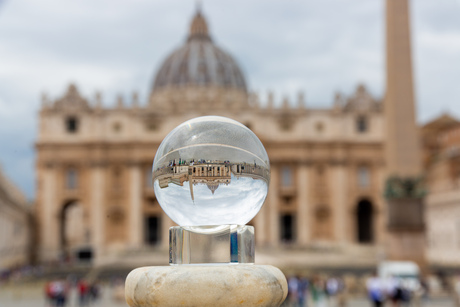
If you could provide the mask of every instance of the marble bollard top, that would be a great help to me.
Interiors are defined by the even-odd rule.
[[[267,265],[188,265],[153,267],[143,267],[133,270],[127,277],[125,289],[126,302],[132,307],[147,307],[154,306],[171,307],[186,306],[207,307],[260,306],[273,307],[280,306],[287,294],[287,284],[284,274],[275,267]]]

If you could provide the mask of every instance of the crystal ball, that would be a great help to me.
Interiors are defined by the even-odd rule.
[[[214,116],[203,116],[184,122],[169,133],[160,145],[154,159],[152,174],[155,195],[165,213],[176,223],[181,226],[211,226],[232,224],[237,225],[243,225],[250,221],[262,207],[267,194],[270,177],[270,169],[268,156],[262,143],[252,131],[242,124],[229,118]]]

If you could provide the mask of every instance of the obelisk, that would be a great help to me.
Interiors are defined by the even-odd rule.
[[[386,93],[384,101],[384,110],[386,125],[386,137],[385,141],[387,178],[385,193],[388,207],[388,221],[387,260],[412,260],[424,266],[424,245],[423,190],[420,179],[422,172],[420,138],[416,120],[411,49],[410,13],[409,0],[386,0]]]
[[[386,133],[387,141],[386,148],[387,168],[390,175],[396,174],[402,176],[418,176],[421,172],[421,162],[420,143],[416,121],[411,50],[411,39],[409,15],[409,5],[408,0],[386,0],[386,7],[386,92],[384,109],[387,122],[387,129]]]

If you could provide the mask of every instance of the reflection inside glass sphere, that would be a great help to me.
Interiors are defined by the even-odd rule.
[[[172,131],[165,139],[160,146],[155,157],[153,168],[153,178],[155,193],[160,204],[168,216],[181,226],[196,226],[234,224],[244,225],[252,219],[260,209],[267,195],[270,173],[268,157],[260,140],[246,126],[227,118],[210,116],[197,118],[184,123]]]

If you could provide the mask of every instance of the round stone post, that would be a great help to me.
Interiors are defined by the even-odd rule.
[[[127,277],[125,289],[126,302],[132,307],[160,306],[165,307],[189,306],[212,307],[253,306],[265,306],[269,307],[280,306],[287,294],[287,282],[282,272],[273,266],[263,265],[239,265],[187,265],[155,267],[144,267],[133,270]]]

